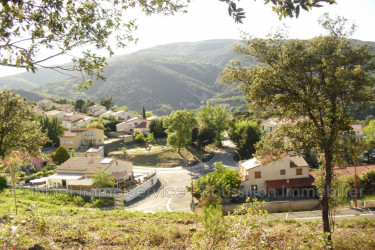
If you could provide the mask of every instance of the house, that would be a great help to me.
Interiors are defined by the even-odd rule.
[[[56,110],[50,110],[52,111],[48,111],[44,113],[44,116],[51,119],[54,117],[55,117],[61,120],[64,120],[65,114],[65,112],[64,111]]]
[[[57,108],[67,113],[70,112],[72,112],[74,108],[74,105],[70,104],[60,104],[56,107],[59,107]]]
[[[27,166],[34,166],[35,170],[39,171],[40,170],[49,163],[51,163],[53,162],[51,158],[43,158],[32,156],[30,154],[13,151],[15,152],[11,152],[16,155],[19,159],[23,160],[27,158],[29,158]],[[6,167],[8,163],[8,158],[6,157],[3,161],[3,163]]]
[[[62,125],[67,129],[69,130],[72,128],[77,127],[81,127],[88,123],[89,123],[94,120],[94,117],[89,116],[85,114],[77,112],[72,112],[70,113],[65,113]]]
[[[122,183],[132,179],[133,177],[133,163],[129,161],[120,160],[113,158],[96,158],[76,157],[72,157],[62,164],[56,169],[56,174],[52,175],[47,178],[47,187],[66,187],[70,189],[87,189],[92,188],[93,183],[91,178],[100,170],[102,170],[109,173],[113,176],[117,183]]]
[[[123,120],[130,119],[136,117],[136,115],[134,113],[128,112],[124,110],[121,110],[116,112],[114,111],[107,111],[100,116],[103,116],[112,117],[117,120]]]
[[[46,99],[36,102],[36,105],[41,108],[44,109],[50,108],[54,105],[56,104],[51,100],[49,99]]]
[[[74,149],[78,149],[81,145],[94,145],[103,144],[104,142],[104,132],[102,129],[94,128],[75,128],[65,132],[63,135],[59,137],[60,141],[60,145],[67,149],[68,150]]]
[[[104,146],[95,146],[90,148],[84,147],[80,148],[75,151],[75,156],[80,157],[104,157]]]
[[[254,192],[258,192],[263,195],[270,194],[278,195],[283,194],[290,196],[296,191],[300,192],[304,188],[311,188],[314,178],[309,173],[309,166],[302,156],[292,156],[288,154],[277,160],[271,161],[265,161],[255,158],[245,161],[240,164],[240,172],[242,179],[242,183],[246,191]]]
[[[353,129],[352,133],[353,132],[355,138],[359,140],[361,140],[365,138],[366,138],[366,136],[364,132],[364,126],[361,124],[351,124],[351,128]]]
[[[133,134],[135,130],[137,130],[143,133],[147,133],[151,130],[149,130],[149,125],[151,121],[149,120],[138,117],[134,117],[116,125],[116,131],[119,132],[123,132]]]
[[[106,107],[101,105],[93,105],[89,107],[89,111],[93,114],[94,117],[97,117],[106,112],[107,112]]]

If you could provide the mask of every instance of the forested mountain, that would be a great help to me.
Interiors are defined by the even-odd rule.
[[[147,110],[155,111],[160,114],[167,110],[184,109],[195,109],[205,104],[207,100],[211,99],[215,102],[228,100],[242,106],[245,102],[240,98],[241,94],[235,86],[223,86],[218,84],[218,75],[229,61],[238,56],[232,51],[234,44],[240,42],[236,40],[209,40],[200,42],[184,43],[176,43],[158,46],[130,54],[118,56],[111,59],[104,72],[105,81],[97,81],[87,90],[78,90],[77,84],[79,79],[60,74],[54,71],[43,69],[34,74],[26,73],[0,78],[0,88],[6,86],[12,89],[20,89],[30,91],[21,93],[27,93],[30,97],[32,92],[37,94],[32,99],[48,95],[57,99],[63,97],[70,99],[80,98],[93,100],[99,102],[101,98],[113,97],[116,105],[121,106],[126,105],[132,110],[141,111],[143,104]],[[358,41],[364,43],[374,46],[374,43]]]

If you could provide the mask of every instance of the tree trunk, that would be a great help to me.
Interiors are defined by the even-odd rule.
[[[332,170],[333,154],[330,149],[326,150],[325,151],[325,178],[323,190],[323,194],[321,199],[322,213],[323,225],[323,229],[325,233],[328,233],[327,240],[331,242],[331,234],[329,216],[329,209],[330,211],[329,202],[329,195],[332,178]]]

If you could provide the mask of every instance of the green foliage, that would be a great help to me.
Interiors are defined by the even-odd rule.
[[[113,97],[108,97],[110,98],[101,98],[100,103],[100,105],[105,106],[107,110],[111,110],[112,106],[114,106],[114,104]]]
[[[105,127],[105,126],[102,121],[98,120],[96,120],[89,123],[86,123],[84,127],[87,128],[94,128],[103,129],[104,131]]]
[[[111,174],[101,169],[97,171],[97,173],[92,177],[93,185],[94,187],[98,188],[113,187],[116,183]]]
[[[143,119],[144,119],[148,118],[146,116],[146,112],[144,107],[143,105],[142,114]]]
[[[210,205],[203,208],[203,212],[201,216],[201,220],[202,224],[207,232],[214,233],[223,233],[224,229],[223,224],[224,216],[223,218],[222,206],[220,205]]]
[[[135,130],[134,133],[134,140],[139,143],[143,143],[147,141],[147,140],[142,132],[141,132],[137,130]]]
[[[166,130],[163,126],[163,119],[152,119],[149,125],[150,132],[156,137],[154,138],[162,138],[167,136],[167,135],[165,131]]]
[[[151,143],[155,141],[155,138],[153,133],[148,133],[146,134],[147,140],[147,142]]]
[[[32,121],[33,113],[31,107],[28,103],[21,99],[20,96],[6,89],[0,92],[0,158],[2,159],[12,151],[26,152],[36,156],[40,151],[40,147],[45,144],[48,140],[46,136],[41,130],[39,125],[40,124]]]
[[[63,135],[65,131],[65,129],[62,124],[62,120],[61,120],[56,117],[51,118],[51,119],[47,117],[40,117],[40,121],[41,129],[43,133],[47,133],[48,139],[49,137],[49,142],[48,142],[44,145],[48,147],[54,146],[55,147],[60,146],[60,143],[59,136]]]
[[[216,135],[214,130],[206,125],[201,125],[198,129],[195,142],[196,140],[196,145],[199,147],[204,147],[214,142]]]
[[[258,126],[257,122],[249,120],[240,120],[236,121],[231,121],[229,128],[229,134],[230,138],[236,145],[240,154],[242,159],[251,158],[256,151],[255,146],[258,141],[260,141],[261,135],[260,127]]]
[[[39,2],[19,2],[9,1],[3,3],[0,14],[7,17],[7,20],[2,20],[1,44],[2,50],[0,57],[0,65],[24,68],[28,71],[34,72],[39,68],[48,68],[44,62],[57,56],[66,55],[71,56],[72,62],[69,66],[50,66],[55,69],[70,71],[79,71],[84,81],[79,87],[87,87],[92,84],[92,78],[104,79],[102,72],[106,64],[106,57],[113,55],[112,45],[122,48],[130,42],[135,40],[131,33],[136,27],[134,20],[122,18],[127,10],[138,7],[143,12],[148,15],[155,13],[172,14],[182,10],[183,5],[175,2],[165,1],[143,1],[139,2],[127,1],[113,1],[109,6],[105,0],[87,1],[51,1],[43,0]],[[69,53],[76,48],[85,48],[81,53]],[[46,49],[53,52],[43,56],[39,52]]]
[[[63,163],[69,159],[70,157],[69,152],[62,146],[60,146],[56,151],[52,158],[55,163],[59,165]]]
[[[7,181],[6,176],[2,175],[0,177],[0,190],[2,190],[7,187]]]
[[[192,111],[186,110],[179,110],[172,113],[167,117],[163,119],[163,127],[166,128],[166,132],[168,136],[168,144],[174,146],[172,147],[178,148],[178,152],[180,152],[180,148],[186,146],[190,144],[191,140],[192,129],[196,126],[196,122],[195,115]]]
[[[348,136],[342,136],[350,131],[350,124],[352,120],[348,109],[349,105],[364,106],[375,99],[374,95],[371,90],[373,79],[371,73],[375,66],[371,62],[373,55],[368,46],[360,46],[351,42],[340,35],[345,33],[344,20],[332,21],[326,16],[321,22],[324,26],[329,28],[330,35],[317,37],[310,40],[289,40],[280,32],[267,39],[257,39],[245,40],[244,45],[236,45],[235,51],[249,58],[253,56],[258,62],[257,66],[243,67],[238,60],[228,65],[222,74],[224,83],[241,83],[240,87],[245,93],[245,97],[251,110],[266,115],[272,112],[280,118],[285,118],[288,123],[280,132],[279,143],[287,146],[291,145],[295,152],[299,152],[308,145],[322,156],[325,172],[324,192],[322,198],[322,213],[324,225],[324,232],[330,232],[329,219],[329,189],[332,179],[332,167],[335,155],[344,151],[348,144],[341,142]],[[281,139],[288,138],[288,143],[282,143]],[[274,150],[276,145],[269,144]]]
[[[215,165],[215,171],[207,174],[201,177],[193,183],[194,189],[194,195],[197,199],[201,199],[203,192],[208,191],[222,198],[230,198],[231,194],[239,190],[241,182],[241,178],[239,172],[223,166],[222,162],[217,162],[213,165]],[[191,187],[187,185],[187,190],[191,192]]]
[[[371,147],[375,147],[375,120],[370,120],[368,125],[364,127],[364,132],[366,135],[367,136],[365,140],[369,145]]]
[[[222,134],[227,127],[229,117],[224,107],[220,105],[215,105],[215,107],[211,107],[210,105],[205,106],[207,107],[202,108],[202,109],[198,114],[199,119],[200,123],[205,125],[210,128],[215,132],[215,142],[217,146],[221,146],[222,144],[222,138],[223,138]]]
[[[83,109],[86,104],[85,100],[81,99],[77,99],[74,103],[74,107],[76,111],[83,112]]]

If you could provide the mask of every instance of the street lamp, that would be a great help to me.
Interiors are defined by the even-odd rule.
[[[239,157],[238,168],[240,165],[241,157],[238,151],[236,150],[233,151],[239,155]]]
[[[201,152],[201,163],[203,159],[202,158],[202,144],[205,142],[209,142],[209,140],[205,140],[204,142],[203,140],[200,144]]]

